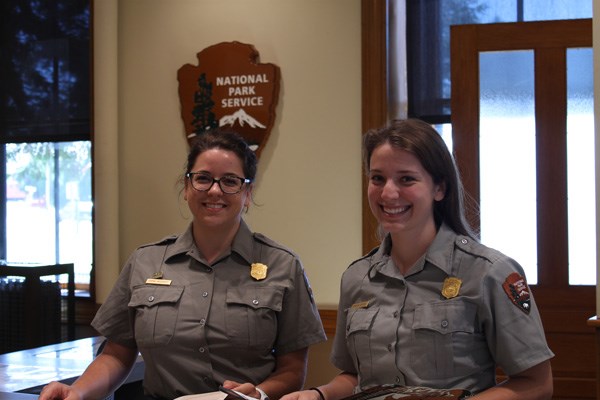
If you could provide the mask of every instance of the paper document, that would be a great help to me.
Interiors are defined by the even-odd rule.
[[[173,400],[221,400],[225,399],[226,396],[227,398],[227,394],[220,391],[214,391],[216,392],[211,392],[198,394],[186,395],[178,397]]]

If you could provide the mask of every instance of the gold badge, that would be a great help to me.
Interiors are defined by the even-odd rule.
[[[459,293],[460,288],[462,283],[461,279],[454,277],[449,277],[444,280],[442,291],[443,296],[448,299],[456,297]]]
[[[251,277],[252,277],[257,280],[262,280],[266,278],[268,269],[267,265],[260,263],[255,263],[251,264]]]

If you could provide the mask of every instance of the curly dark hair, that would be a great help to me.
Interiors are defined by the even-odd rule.
[[[217,148],[230,151],[237,155],[242,163],[245,178],[255,181],[258,161],[255,152],[251,150],[244,138],[237,132],[229,129],[215,128],[201,133],[192,140],[188,157],[184,175],[190,172],[194,165],[198,156],[208,150]]]

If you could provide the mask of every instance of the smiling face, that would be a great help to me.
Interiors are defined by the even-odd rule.
[[[418,235],[425,230],[436,229],[433,210],[434,201],[441,201],[444,197],[443,188],[435,184],[416,156],[409,152],[392,146],[387,142],[375,148],[370,159],[368,191],[368,200],[372,213],[385,231],[394,234],[412,233]]]
[[[193,215],[193,222],[195,226],[216,229],[238,229],[244,207],[249,206],[251,199],[251,186],[245,184],[240,192],[235,194],[224,194],[216,181],[208,191],[199,191],[193,188],[190,182],[187,178],[185,184],[184,197]],[[214,178],[219,179],[227,175],[233,175],[245,178],[241,160],[234,152],[217,148],[212,148],[199,154],[190,172],[200,172],[209,174]]]

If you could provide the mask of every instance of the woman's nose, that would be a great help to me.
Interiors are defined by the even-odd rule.
[[[211,187],[209,188],[208,193],[221,194],[223,194],[223,192],[221,188],[220,183],[219,181],[214,181]]]
[[[382,197],[388,199],[394,199],[398,197],[399,197],[400,190],[398,186],[391,180],[387,180],[382,189]]]

